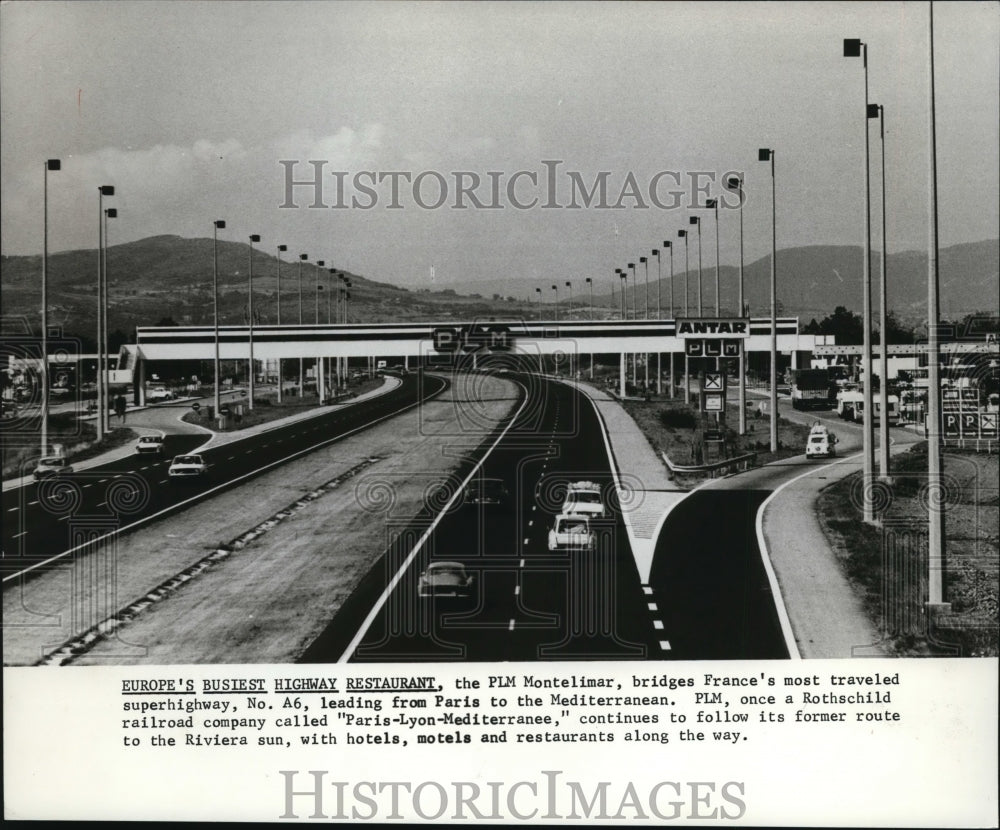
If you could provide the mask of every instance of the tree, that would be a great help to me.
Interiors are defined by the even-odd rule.
[[[171,316],[167,316],[160,319],[160,321],[155,325],[158,327],[178,327],[179,325]]]
[[[832,314],[824,318],[818,325],[819,333],[826,335],[834,335],[837,345],[856,345],[862,343],[863,322],[860,316],[851,312],[845,306],[837,306]]]

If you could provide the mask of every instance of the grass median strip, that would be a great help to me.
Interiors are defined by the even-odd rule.
[[[40,666],[65,665],[91,650],[97,644],[133,620],[153,604],[169,597],[191,580],[219,562],[240,551],[284,521],[339,487],[346,481],[382,460],[383,456],[370,456],[343,473],[309,492],[256,525],[227,542],[221,543],[213,551],[161,583],[142,597],[129,603],[117,612],[70,639],[35,663]]]

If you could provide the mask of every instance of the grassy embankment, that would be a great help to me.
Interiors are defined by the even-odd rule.
[[[996,656],[998,652],[998,523],[1000,516],[998,456],[956,451],[945,454],[943,479],[946,493],[944,599],[951,604],[951,613],[930,624],[925,609],[928,576],[927,541],[926,444],[920,444],[893,459],[893,486],[877,490],[876,503],[880,508],[881,527],[864,524],[860,507],[861,473],[855,473],[823,489],[818,501],[818,513],[822,526],[845,571],[891,651],[901,656],[945,655],[966,656]]]

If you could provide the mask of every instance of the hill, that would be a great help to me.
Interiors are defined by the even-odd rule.
[[[108,248],[109,328],[131,334],[135,326],[154,325],[167,317],[180,324],[205,324],[212,321],[212,239],[156,236]],[[351,282],[351,321],[443,320],[525,316],[534,318],[540,313],[532,285],[480,286],[487,297],[461,293],[454,287],[409,290],[340,270]],[[862,250],[856,246],[805,246],[778,251],[778,293],[780,314],[820,319],[839,305],[861,311]],[[1000,269],[1000,243],[996,240],[947,247],[940,254],[942,318],[955,319],[975,310],[996,310]],[[95,328],[97,251],[73,250],[49,255],[50,320],[68,333],[90,339]],[[924,252],[908,251],[888,256],[889,304],[902,320],[920,321],[925,317],[927,260]],[[41,256],[3,257],[0,269],[4,317],[8,320],[22,316],[37,326],[40,297]],[[217,245],[221,324],[238,324],[245,321],[250,245],[220,240]],[[330,286],[329,261],[323,269],[290,255],[280,263],[283,323],[299,320],[299,274],[302,282],[302,319],[309,323],[317,314],[316,283]],[[277,323],[278,260],[273,252],[253,249],[255,305],[259,322]],[[745,293],[753,315],[765,314],[769,307],[770,256],[745,265]],[[723,314],[735,312],[737,268],[725,264],[721,269]],[[714,268],[703,265],[703,306],[706,316],[715,313]],[[620,306],[620,294],[594,292],[594,304],[599,316],[612,316]],[[590,300],[581,283],[573,299],[574,315],[584,316]],[[684,273],[676,273],[675,307],[683,309]],[[688,274],[692,314],[695,310],[697,271]],[[327,320],[327,290],[319,294],[319,319]],[[638,304],[641,314],[645,297],[643,275],[639,271]],[[661,281],[664,310],[669,296],[669,280]],[[873,278],[878,278],[879,252],[872,252]],[[650,280],[651,307],[655,306],[656,283]],[[465,282],[459,287],[474,291],[477,284]],[[499,296],[498,290],[528,299]]]

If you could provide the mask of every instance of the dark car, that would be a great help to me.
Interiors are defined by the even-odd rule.
[[[479,478],[471,481],[465,490],[465,500],[467,504],[502,505],[507,501],[509,494],[504,482],[500,479],[494,478]]]
[[[457,562],[437,562],[429,565],[419,577],[418,582],[418,596],[422,598],[435,597],[467,597],[471,595],[474,582],[474,577],[468,574],[462,564]]]

